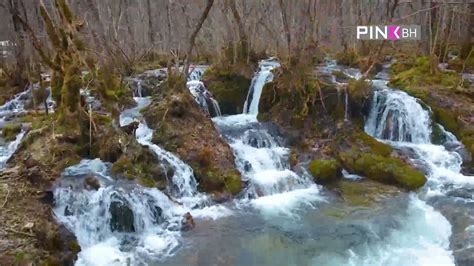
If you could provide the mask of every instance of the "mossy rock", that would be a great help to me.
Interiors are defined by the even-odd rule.
[[[363,145],[367,145],[371,152],[372,153],[385,157],[389,157],[393,150],[393,148],[389,145],[376,140],[376,139],[369,135],[364,132],[360,132],[358,133],[353,135],[353,137],[356,141],[360,141]]]
[[[344,201],[351,205],[361,207],[373,207],[384,200],[387,196],[394,196],[401,192],[397,187],[384,184],[367,179],[362,179],[364,180],[357,181],[341,180],[337,185],[337,189]]]
[[[340,152],[339,158],[344,167],[353,173],[361,175],[373,180],[388,184],[397,185],[410,190],[415,190],[423,186],[426,181],[425,175],[419,171],[414,169],[409,165],[400,159],[362,152],[359,150],[353,149],[352,151]]]
[[[311,173],[315,179],[316,183],[326,183],[334,181],[342,177],[342,172],[341,174],[342,169],[340,165],[337,160],[331,159],[325,160],[324,158],[319,160],[313,160],[309,167]]]
[[[401,67],[402,63],[394,64],[391,68],[392,73],[397,73],[390,79],[390,85],[402,88],[416,87],[416,86],[440,84],[447,87],[454,87],[458,85],[461,78],[459,74],[450,72],[443,72],[438,69],[437,61],[436,58],[424,56],[416,59],[414,63],[410,63]]]
[[[17,135],[21,132],[22,128],[21,124],[6,124],[2,130],[2,134],[3,138],[7,141],[13,141],[15,140]]]
[[[450,110],[443,108],[441,108],[433,107],[434,114],[435,116],[435,120],[437,121],[445,127],[448,131],[452,132],[457,135],[459,134],[459,126],[457,120],[457,115],[453,112]]]
[[[349,103],[352,116],[366,115],[368,114],[373,94],[373,87],[371,82],[362,78],[358,79],[352,79],[349,83],[347,88],[349,95]]]
[[[358,55],[356,50],[354,49],[349,49],[348,51],[342,52],[336,54],[335,58],[339,64],[349,66],[357,66],[359,62],[359,55]]]
[[[215,66],[208,69],[205,73],[203,79],[208,89],[219,103],[222,114],[235,114],[242,113],[244,104],[246,100],[248,91],[251,84],[251,79],[233,70],[232,68],[224,69]]]
[[[199,190],[209,193],[227,191],[234,195],[238,194],[242,189],[242,183],[239,172],[235,170],[228,171],[224,171],[220,169],[216,168],[212,168],[192,167],[199,182]]]

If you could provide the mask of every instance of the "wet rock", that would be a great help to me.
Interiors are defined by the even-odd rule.
[[[64,215],[67,216],[72,216],[74,214],[69,208],[69,206],[66,206],[64,211]]]
[[[358,181],[347,180],[343,179],[335,185],[334,189],[340,196],[344,201],[351,205],[356,206],[361,206],[370,207],[380,203],[388,197],[395,196],[402,192],[399,189],[393,186],[383,184],[366,179],[356,180]]]
[[[182,227],[181,230],[184,231],[188,231],[194,228],[195,226],[195,224],[192,216],[188,211],[183,217],[182,223]]]
[[[251,79],[247,75],[243,75],[238,69],[223,69],[217,66],[213,66],[204,74],[203,81],[208,89],[219,103],[222,114],[235,114],[242,113],[242,106],[246,99],[249,88],[251,84]]]
[[[248,172],[252,170],[252,166],[247,160],[244,165],[244,171]]]
[[[44,222],[39,224],[33,228],[34,233],[37,239],[38,246],[48,251],[53,255],[48,259],[52,260],[46,264],[50,265],[74,265],[74,261],[77,260],[77,254],[81,250],[73,233],[72,233],[63,226],[54,224],[50,222]]]
[[[474,264],[474,247],[470,247],[465,249],[457,251],[454,251],[454,254],[456,265],[461,266],[469,266]]]
[[[54,192],[50,190],[48,190],[43,192],[43,196],[41,198],[41,202],[42,202],[49,205],[53,205],[54,203]]]
[[[320,159],[322,160],[313,160],[310,165],[310,171],[314,178],[317,183],[326,183],[334,181],[342,177],[342,168],[337,161],[332,159],[328,160]]]
[[[7,124],[3,127],[2,131],[2,135],[3,137],[6,141],[11,141],[15,140],[17,135],[21,132],[22,128],[21,124]]]
[[[25,167],[28,169],[32,168],[39,165],[39,162],[32,157],[31,156],[27,156],[29,157],[25,159],[24,162]]]
[[[179,158],[193,167],[194,175],[199,184],[198,189],[209,193],[228,191],[235,195],[242,190],[240,174],[235,167],[235,158],[230,147],[223,139],[210,118],[200,107],[189,92],[184,90],[180,92],[178,88],[182,86],[185,90],[185,84],[184,79],[172,82],[164,82],[160,89],[163,93],[163,97],[159,97],[148,107],[142,111],[148,125],[156,130],[153,136],[152,142],[173,153],[178,154]],[[165,177],[170,175],[166,174]]]
[[[447,196],[460,198],[467,199],[473,199],[474,197],[474,188],[470,188],[466,187],[467,188],[460,188],[451,190],[446,193]]]
[[[217,203],[219,204],[222,203],[229,201],[233,198],[232,194],[227,192],[223,192],[221,193],[217,192],[217,193],[212,194],[212,200]]]
[[[134,221],[134,214],[127,200],[123,197],[119,195],[115,194],[112,197],[112,201],[109,208],[110,215],[111,213],[110,226],[112,231],[123,232],[135,232]]]
[[[84,181],[84,187],[89,190],[98,190],[101,186],[100,182],[96,177],[92,176],[87,176]]]
[[[139,123],[136,121],[133,122],[123,127],[122,126],[122,130],[124,130],[127,134],[131,135],[135,135],[135,132],[138,127]]]
[[[165,220],[164,219],[162,216],[162,209],[158,206],[155,203],[152,199],[149,199],[147,202],[148,205],[151,211],[156,223],[161,223]]]
[[[39,166],[35,166],[31,168],[26,170],[26,178],[33,184],[39,185],[40,184],[44,181],[44,174]]]

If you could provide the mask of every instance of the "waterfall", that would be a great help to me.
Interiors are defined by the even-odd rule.
[[[8,160],[11,158],[18,148],[26,132],[23,129],[16,137],[14,141],[9,142],[6,146],[0,146],[0,170],[3,170]]]
[[[191,167],[183,162],[176,156],[171,153],[166,151],[157,145],[151,142],[153,133],[153,130],[147,127],[144,123],[140,123],[136,131],[136,136],[137,140],[141,145],[149,147],[155,154],[159,159],[163,160],[170,165],[171,165],[174,170],[174,174],[172,178],[172,186],[171,190],[174,196],[179,197],[191,197],[197,193],[197,183],[194,177],[193,171]]]
[[[272,70],[281,66],[275,58],[271,58],[266,60],[262,60],[259,64],[259,69],[253,78],[251,84],[243,110],[245,114],[246,113],[257,115],[258,111],[259,103],[263,88],[265,84],[273,80],[273,75]]]
[[[0,127],[4,127],[7,121],[14,119],[15,117],[23,115],[26,111],[25,108],[26,103],[31,99],[31,88],[29,88],[22,92],[15,95],[12,99],[8,101],[0,107]],[[22,140],[26,133],[26,131],[22,129],[16,136],[14,140],[0,145],[0,170],[4,169],[8,160],[11,158],[18,148]]]
[[[430,224],[435,223],[439,231],[444,231],[443,236],[428,235],[418,240],[425,243],[421,248],[428,251],[421,251],[417,258],[429,264],[441,262],[448,265],[454,265],[453,253],[462,252],[468,247],[463,244],[460,246],[450,245],[450,240],[456,243],[474,240],[472,235],[466,239],[461,233],[470,228],[455,222],[451,225],[448,220],[452,222],[463,218],[467,224],[474,224],[474,218],[468,214],[472,208],[469,204],[470,200],[466,201],[450,195],[464,195],[465,191],[472,191],[474,187],[474,177],[461,174],[462,156],[457,152],[463,148],[461,144],[452,133],[448,132],[440,125],[435,124],[444,136],[442,145],[436,145],[432,143],[432,123],[430,110],[424,108],[419,100],[403,92],[387,86],[387,75],[376,75],[380,80],[373,80],[375,91],[374,99],[370,113],[365,125],[365,132],[391,145],[407,155],[414,164],[424,169],[427,175],[428,182],[417,197],[411,201],[412,205],[425,204],[423,216],[436,216],[437,218],[430,219]],[[421,226],[410,234],[416,234],[420,231],[423,232],[425,226]],[[434,207],[426,205],[428,203]]]
[[[56,218],[75,234],[81,247],[76,265],[143,265],[154,264],[174,254],[183,244],[181,231],[185,225],[186,213],[190,213],[194,219],[216,219],[233,214],[229,209],[221,205],[212,205],[208,196],[197,191],[197,185],[192,168],[172,153],[165,150],[152,142],[153,130],[146,125],[140,111],[151,104],[151,97],[141,97],[140,91],[134,91],[134,99],[137,103],[136,107],[125,110],[120,115],[120,126],[126,126],[134,122],[138,123],[135,135],[138,143],[149,148],[162,163],[162,167],[170,167],[174,169],[166,194],[155,188],[144,188],[133,182],[116,180],[111,174],[111,164],[98,160],[84,160],[77,165],[65,169],[61,180],[54,191],[55,205],[54,211]],[[98,190],[87,190],[87,179],[95,179],[101,184]]]
[[[374,80],[375,91],[374,96],[373,105],[369,115],[365,130],[368,134],[381,139],[403,142],[422,143],[428,143],[431,139],[431,124],[430,113],[419,104],[418,100],[401,91],[393,90],[388,88],[385,81]]]
[[[292,171],[288,161],[289,149],[281,145],[280,137],[266,125],[258,122],[256,118],[260,96],[265,83],[271,81],[273,77],[272,70],[280,65],[274,58],[260,61],[260,70],[256,73],[249,91],[243,114],[213,118],[213,120],[230,145],[236,158],[236,164],[243,177],[249,183],[243,197],[249,204],[267,216],[280,215],[292,215],[302,206],[312,206],[323,199],[319,194],[319,187],[313,183],[311,176],[302,169],[299,173]]]
[[[196,101],[204,112],[209,115],[213,117],[217,116],[221,116],[221,113],[218,102],[214,99],[211,92],[207,90],[206,86],[200,80],[208,66],[194,66],[191,70],[188,78],[187,85],[188,89]]]

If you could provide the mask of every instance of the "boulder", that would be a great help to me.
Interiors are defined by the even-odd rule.
[[[195,226],[195,224],[192,216],[188,211],[183,217],[182,223],[182,227],[181,230],[184,231],[188,231],[194,228]]]
[[[122,196],[117,194],[113,194],[111,200],[111,202],[109,207],[109,211],[111,215],[110,223],[110,227],[112,231],[117,232],[135,232],[134,219],[134,214],[127,200]]]
[[[342,168],[336,160],[332,159],[327,160],[323,159],[313,160],[310,165],[309,169],[314,178],[317,183],[326,183],[338,180],[342,177]]]
[[[96,177],[92,176],[87,176],[84,180],[84,187],[89,190],[98,190],[101,186],[100,182]]]

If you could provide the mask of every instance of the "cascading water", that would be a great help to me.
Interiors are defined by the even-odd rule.
[[[212,116],[221,116],[221,113],[218,102],[213,98],[210,92],[206,88],[202,81],[196,80],[191,80],[187,82],[187,86],[189,90],[193,96],[195,100],[206,113]]]
[[[256,115],[258,114],[259,103],[263,88],[265,84],[273,80],[273,75],[272,70],[276,68],[280,67],[280,63],[274,58],[271,58],[266,60],[262,60],[259,64],[259,70],[256,74],[252,80],[251,86],[249,90],[245,104],[243,109],[245,113]]]
[[[139,111],[151,103],[150,97],[140,97],[143,93],[138,90],[134,94],[138,106],[124,111],[120,116],[120,126],[126,126],[134,122],[139,123],[135,133],[137,141],[151,150],[163,164],[162,167],[173,167],[173,175],[170,180],[167,195],[155,188],[145,188],[131,182],[121,181],[116,181],[110,174],[111,165],[98,160],[84,160],[79,164],[64,170],[62,181],[55,190],[55,214],[59,221],[66,225],[75,234],[82,249],[76,265],[144,265],[156,263],[175,253],[181,243],[181,231],[186,219],[185,214],[189,212],[195,219],[215,219],[230,215],[232,211],[221,205],[210,205],[211,201],[206,195],[197,192],[197,183],[194,177],[192,169],[175,155],[165,150],[151,142],[153,132],[146,124]],[[100,188],[87,190],[87,181],[91,176],[100,182]]]
[[[301,203],[309,205],[320,200],[319,189],[311,180],[310,176],[304,172],[297,174],[289,169],[288,156],[289,150],[281,146],[277,137],[267,125],[258,122],[256,118],[260,98],[264,85],[273,79],[272,70],[280,66],[279,61],[273,59],[263,60],[259,63],[260,68],[253,79],[244,108],[244,114],[222,117],[217,117],[213,120],[228,141],[235,154],[237,167],[245,180],[249,182],[246,193],[246,197],[252,205],[264,212],[278,214],[290,214]]]
[[[443,265],[455,264],[451,254],[453,251],[456,262],[463,262],[466,257],[465,253],[472,252],[472,247],[468,244],[474,241],[474,234],[468,232],[474,223],[474,215],[470,214],[472,198],[459,197],[461,191],[472,191],[474,187],[474,177],[461,174],[462,156],[457,152],[462,148],[462,144],[450,133],[444,130],[442,126],[435,124],[440,130],[443,135],[443,145],[432,144],[432,122],[430,116],[430,111],[423,108],[418,99],[414,98],[403,92],[392,89],[387,86],[387,80],[374,80],[375,94],[373,105],[365,126],[365,132],[405,152],[409,156],[413,163],[425,169],[428,180],[423,190],[419,193],[419,197],[434,207],[434,211],[438,211],[442,213],[437,219],[432,219],[429,223],[436,223],[439,231],[447,232],[444,237],[436,239],[431,236],[426,236],[419,240],[431,244],[425,249],[433,249],[426,256],[433,256],[438,249],[438,256],[433,258],[427,257],[423,259],[425,263],[435,264],[444,261]],[[463,244],[452,245],[458,242],[457,238],[461,238]],[[462,226],[457,222],[460,218],[464,220]],[[446,219],[452,222],[452,237],[451,234],[451,226]],[[416,204],[425,204],[422,200]]]
[[[430,115],[420,104],[417,99],[409,96],[404,92],[393,90],[387,87],[384,80],[374,80],[373,85],[375,89],[373,103],[373,107],[365,127],[365,131],[369,134],[377,138],[401,142],[424,143],[429,143],[431,139],[431,124]]]
[[[31,97],[31,90],[30,88],[14,96],[13,99],[0,106],[0,128],[6,127],[7,121],[14,120],[18,116],[23,115],[26,111],[25,107],[26,103]],[[22,129],[17,135],[13,141],[7,142],[0,145],[0,170],[4,170],[6,163],[16,151],[21,141],[26,133],[25,130]]]
[[[459,173],[462,161],[461,156],[456,151],[459,143],[450,132],[443,133],[443,145],[432,145],[430,141],[437,126],[429,122],[429,110],[423,109],[417,100],[373,81],[380,93],[366,122],[366,131],[377,137],[390,139],[385,141],[411,156],[413,162],[427,169],[429,182],[420,193],[400,193],[395,196],[384,195],[382,204],[368,207],[348,206],[328,193],[324,194],[304,170],[291,170],[288,161],[288,150],[276,127],[268,123],[259,123],[254,113],[214,117],[213,121],[234,151],[237,166],[247,184],[245,191],[231,205],[232,211],[220,205],[209,206],[207,196],[197,192],[192,170],[176,156],[151,142],[153,131],[149,129],[140,114],[140,110],[150,104],[151,98],[135,97],[137,107],[124,111],[120,118],[121,126],[137,121],[136,137],[141,144],[149,147],[165,166],[177,169],[170,181],[167,195],[156,189],[140,187],[131,182],[117,181],[110,175],[110,165],[96,160],[83,161],[80,165],[67,169],[56,193],[56,216],[75,233],[83,250],[79,255],[78,265],[145,265],[149,264],[178,265],[211,265],[217,262],[238,265],[452,265],[457,252],[449,242],[463,243],[462,252],[470,252],[469,238],[473,227],[469,208],[472,204],[472,188],[469,178]],[[180,230],[185,212],[190,212],[195,219],[220,218],[211,222],[199,221],[192,233],[182,234]],[[93,175],[102,185],[98,190],[84,190],[84,180]],[[345,173],[350,182],[364,182],[365,178]],[[261,88],[252,85],[252,91],[262,90],[265,83],[260,83]],[[455,223],[464,225],[459,230]],[[345,71],[341,66],[331,66]]]

